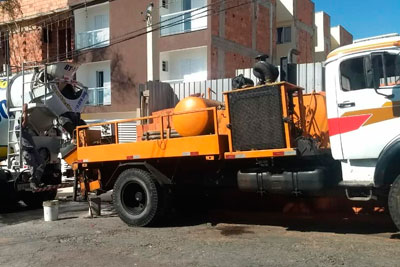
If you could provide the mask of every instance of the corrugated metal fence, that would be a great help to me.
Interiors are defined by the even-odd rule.
[[[182,99],[190,95],[199,93],[206,97],[207,97],[207,88],[211,88],[212,91],[211,98],[218,101],[223,101],[223,92],[232,90],[232,78],[227,79],[223,79],[203,81],[190,82],[170,83],[171,86],[178,99]],[[305,93],[309,93],[313,91],[325,91],[324,84],[325,79],[323,63],[311,63],[307,64],[301,64],[297,65],[297,84],[305,89]],[[236,75],[242,74],[246,77],[252,79],[256,84],[258,80],[254,75],[252,69],[241,69],[236,71]]]

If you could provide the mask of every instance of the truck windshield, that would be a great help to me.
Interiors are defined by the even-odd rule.
[[[377,54],[373,54],[371,58],[374,71],[374,82],[377,88],[388,86],[400,85],[400,54],[379,53]],[[341,82],[342,90],[347,91],[364,89],[369,88],[373,88],[372,84],[368,82],[367,76],[368,70],[368,64],[367,64],[369,56],[352,58],[342,62],[340,66],[341,74]]]

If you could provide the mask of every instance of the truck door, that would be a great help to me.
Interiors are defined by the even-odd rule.
[[[374,53],[361,56],[357,56],[343,60],[340,64],[339,87],[337,93],[337,103],[338,115],[336,127],[330,130],[330,135],[339,134],[341,142],[342,150],[344,159],[374,159],[378,158],[380,153],[387,143],[400,134],[400,123],[399,119],[400,113],[400,96],[399,92],[400,88],[400,56],[396,53]]]

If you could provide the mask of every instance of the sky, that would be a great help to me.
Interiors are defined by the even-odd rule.
[[[353,35],[354,39],[364,38],[379,35],[391,33],[400,33],[400,0],[312,0],[315,4],[315,11],[324,11],[330,15],[331,19],[331,26],[342,25]]]

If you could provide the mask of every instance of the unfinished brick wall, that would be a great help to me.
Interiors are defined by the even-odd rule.
[[[50,61],[48,62],[67,60],[65,59],[72,58],[70,54],[72,49],[72,28],[65,28],[65,23],[61,23],[58,25],[53,25],[50,29],[49,27],[43,28],[42,32],[43,36],[43,40],[41,48],[43,57],[43,59]],[[47,41],[47,30],[49,30],[49,37]]]
[[[339,46],[343,46],[348,44],[352,44],[353,42],[353,35],[348,32],[348,31],[343,28],[341,28],[340,33],[340,38],[341,44],[340,42]]]
[[[211,75],[208,76],[212,79],[234,77],[236,69],[251,68],[255,62],[254,57],[259,54],[274,54],[276,49],[276,13],[270,10],[270,6],[276,7],[276,0],[255,2],[250,3],[246,0],[238,0],[234,1],[230,1],[221,6],[215,7],[215,12],[228,8],[233,8],[219,14],[214,14],[211,18],[211,32],[212,36],[217,36],[221,40],[226,40],[227,46],[211,46],[209,55],[211,56]],[[234,7],[238,5],[242,5],[239,7]],[[222,20],[224,24],[220,25]]]
[[[225,77],[235,77],[235,73],[237,69],[248,68],[252,67],[253,65],[254,59],[249,57],[244,56],[238,53],[226,52],[225,55]]]
[[[67,45],[69,53],[72,49],[72,42],[71,29],[67,28],[68,40],[68,45],[65,41],[65,33],[66,29],[63,27],[58,28],[54,27],[49,32],[49,39],[47,40],[46,28],[38,27],[33,30],[25,30],[21,32],[11,33],[9,42],[10,52],[10,64],[20,70],[23,62],[54,62],[58,60],[62,61],[67,59],[66,54],[66,47]],[[57,32],[59,36],[58,50],[57,48]],[[70,54],[68,58],[71,58]]]
[[[17,70],[21,68],[23,62],[41,61],[43,60],[43,56],[41,48],[42,46],[42,31],[39,27],[38,29],[20,33],[15,33],[10,36],[9,44],[10,50],[10,62],[11,66],[17,67]]]
[[[314,45],[315,47],[313,35],[314,19],[314,15],[315,7],[313,2],[309,0],[297,0],[295,5],[297,18],[299,22],[298,23],[296,31],[297,33],[297,48],[300,52],[300,54],[297,58],[297,63],[309,63],[314,61]]]
[[[310,63],[314,61],[314,46],[313,37],[309,32],[302,30],[298,29],[297,32],[297,37],[298,49],[299,49],[301,53],[300,54],[297,58],[297,63],[301,64],[302,63]]]
[[[17,18],[29,18],[38,17],[45,14],[49,13],[49,12],[68,8],[68,0],[19,0],[20,10],[16,10]],[[11,18],[7,15],[5,15],[0,17],[0,23],[10,21]]]
[[[212,46],[211,49],[211,69],[210,69],[212,76],[211,74],[211,79],[215,79],[219,77],[220,75],[224,75],[224,73],[222,74],[219,73],[218,68],[218,48],[214,46]]]
[[[296,11],[297,19],[301,22],[309,26],[313,26],[314,24],[314,16],[315,6],[313,2],[309,0],[297,0],[296,3]]]
[[[268,54],[269,53],[270,33],[270,10],[264,6],[258,5],[257,24],[257,38],[256,47],[258,51]]]
[[[226,39],[242,45],[251,49],[252,45],[252,32],[251,28],[252,22],[252,12],[251,5],[250,4],[235,8],[234,8],[225,12],[225,37]],[[237,5],[243,3],[243,1],[233,1],[226,5],[226,7],[232,7]]]

